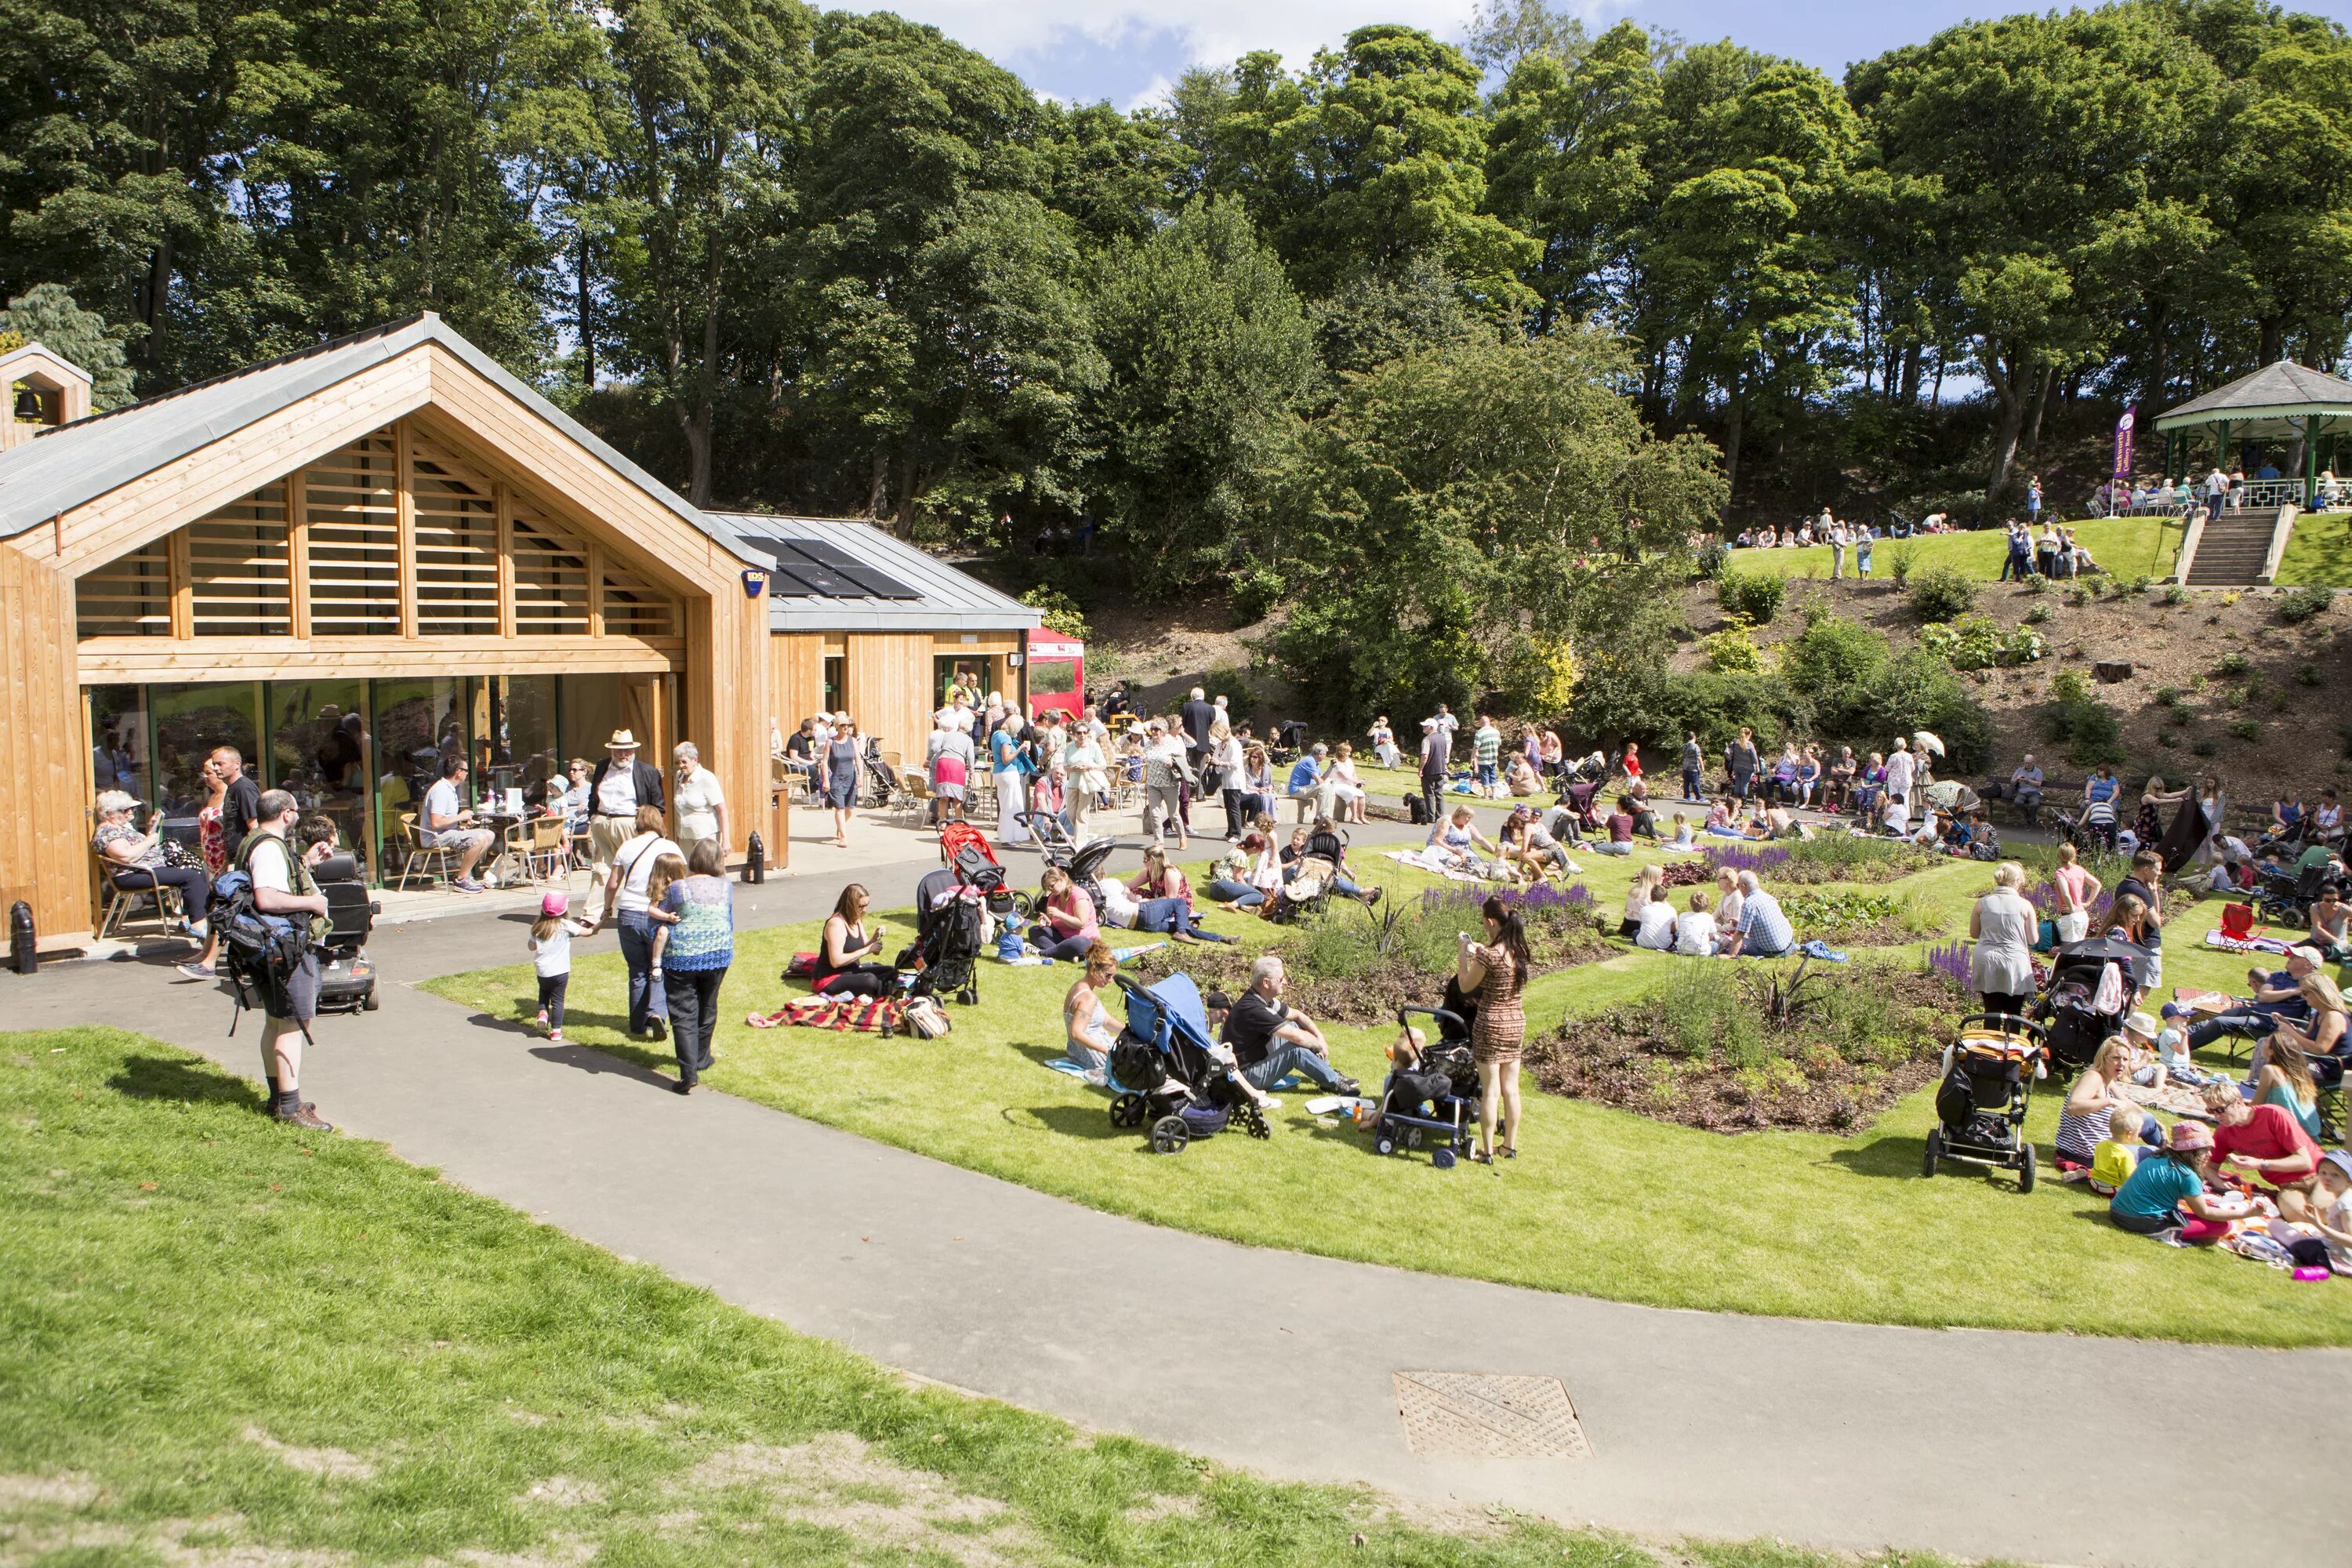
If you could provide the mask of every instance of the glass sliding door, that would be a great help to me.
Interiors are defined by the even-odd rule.
[[[407,842],[400,817],[418,811],[431,784],[438,778],[442,758],[467,755],[469,680],[455,677],[374,680],[372,689],[375,809],[373,828],[376,848],[372,862],[380,877],[397,873]]]
[[[544,804],[547,782],[563,779],[562,763],[558,753],[556,677],[548,676],[499,678],[483,683],[487,689],[487,724],[478,747],[485,757],[477,782],[485,797],[495,790],[502,802],[509,790],[520,790],[526,804]]]
[[[270,736],[269,784],[292,793],[306,813],[327,815],[337,826],[340,847],[359,857],[363,873],[373,878],[378,859],[368,802],[373,767],[365,683],[357,679],[270,683],[267,689],[266,707]]]
[[[99,793],[120,788],[147,806],[154,802],[145,689],[135,684],[89,688],[93,789]],[[143,811],[138,820],[143,825]]]
[[[260,686],[249,682],[158,685],[148,687],[154,740],[156,802],[176,829],[183,820],[192,832],[195,816],[209,796],[203,776],[203,764],[214,749],[224,746],[237,750],[248,773],[260,782],[267,779],[266,763],[258,740]]]

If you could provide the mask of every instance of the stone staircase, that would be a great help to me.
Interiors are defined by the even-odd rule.
[[[2256,584],[2266,563],[2272,539],[2283,508],[2228,510],[2205,524],[2186,580],[2189,586],[2249,586]]]

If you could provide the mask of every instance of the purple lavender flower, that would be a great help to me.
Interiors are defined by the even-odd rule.
[[[1969,952],[1966,944],[1956,941],[1929,948],[1925,954],[1926,966],[1929,971],[1941,973],[1960,989],[1967,990],[1970,983]]]

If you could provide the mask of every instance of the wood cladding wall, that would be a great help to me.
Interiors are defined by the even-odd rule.
[[[74,667],[72,588],[68,579],[10,544],[0,543],[0,754],[8,758],[8,810],[0,813],[0,915],[20,899],[31,905],[44,948],[85,940],[95,925],[91,906],[93,882],[89,848],[90,785],[81,700]]]
[[[851,633],[847,637],[849,710],[864,733],[880,736],[883,749],[898,752],[902,759],[920,760],[924,755],[931,725],[927,716],[935,706],[929,691],[935,638],[929,631],[908,634]]]

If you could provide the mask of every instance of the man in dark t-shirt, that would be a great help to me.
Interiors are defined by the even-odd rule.
[[[219,747],[210,756],[214,770],[226,781],[226,792],[221,812],[225,852],[230,864],[235,865],[244,840],[257,827],[261,791],[257,782],[244,773],[241,753],[234,747]]]
[[[1232,1047],[1244,1078],[1255,1088],[1266,1091],[1295,1070],[1328,1092],[1353,1096],[1360,1091],[1356,1080],[1337,1073],[1328,1061],[1328,1045],[1311,1019],[1280,1001],[1286,981],[1281,959],[1266,954],[1254,963],[1250,988],[1236,999],[1225,1019],[1220,1039]]]

